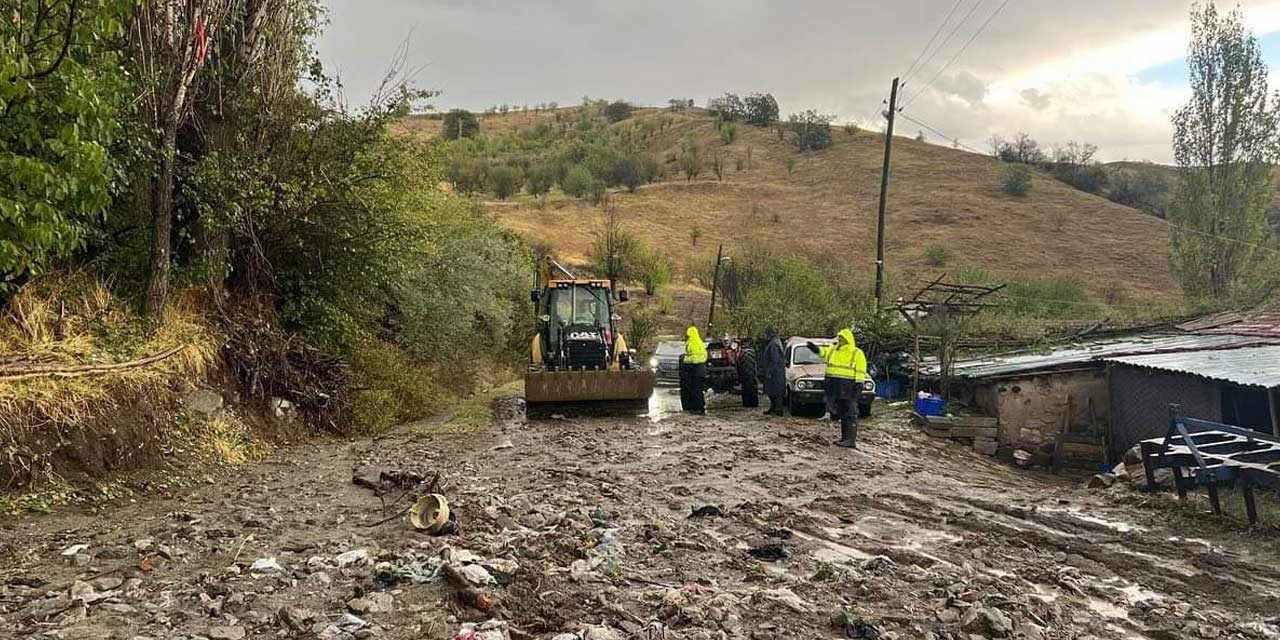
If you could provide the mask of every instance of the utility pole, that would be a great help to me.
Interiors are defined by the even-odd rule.
[[[713,284],[711,292],[711,302],[708,317],[707,330],[709,335],[711,335],[714,315],[720,270],[723,259],[723,245],[719,244],[713,277]]]
[[[899,86],[899,77],[893,79],[888,111],[886,116],[888,120],[885,138],[885,144],[878,214],[875,295],[878,310],[883,307],[883,278],[885,259],[885,228],[887,189],[889,184],[891,153],[897,104],[897,98]]]

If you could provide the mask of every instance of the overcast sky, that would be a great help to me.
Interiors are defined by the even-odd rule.
[[[400,45],[408,41],[408,66],[415,68],[417,85],[442,91],[433,106],[481,110],[496,104],[576,103],[584,96],[664,105],[670,97],[694,98],[699,105],[724,92],[771,92],[785,113],[812,108],[843,121],[875,122],[893,76],[905,74],[950,14],[921,70],[910,75],[903,92],[904,113],[983,151],[991,135],[1027,131],[1047,145],[1076,139],[1100,145],[1104,160],[1135,159],[1170,161],[1171,113],[1187,99],[1185,56],[1190,0],[982,0],[740,0],[515,0],[328,0],[330,24],[318,46],[323,60],[343,81],[348,102],[359,105],[376,88]],[[1280,87],[1280,0],[1240,0],[1247,22],[1261,40],[1273,73],[1272,88]],[[913,135],[921,126],[902,120],[900,130]]]

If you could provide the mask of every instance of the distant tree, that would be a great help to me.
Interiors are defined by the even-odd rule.
[[[1080,190],[1096,194],[1101,193],[1107,186],[1109,174],[1105,167],[1093,159],[1098,149],[1096,145],[1085,143],[1078,143],[1073,141],[1055,149],[1053,154],[1052,173],[1058,179]]]
[[[693,102],[691,99],[673,98],[668,101],[670,109],[674,111],[681,110],[692,106]]]
[[[526,189],[529,194],[544,202],[547,195],[556,181],[557,177],[555,168],[547,164],[539,164],[530,167],[526,174]]]
[[[604,109],[603,116],[611,123],[616,123],[631,118],[634,108],[630,103],[623,101],[615,101],[607,105]]]
[[[707,111],[721,120],[729,122],[740,121],[746,118],[746,108],[741,98],[732,93],[726,93],[721,97],[712,99],[708,101]]]
[[[1048,160],[1048,156],[1040,147],[1038,143],[1028,134],[1024,132],[1018,132],[1013,140],[1005,140],[997,136],[993,136],[991,143],[996,157],[1006,162],[1025,164],[1045,164]]]
[[[1267,206],[1271,196],[1271,169],[1280,157],[1277,129],[1280,118],[1276,105],[1269,103],[1268,73],[1257,39],[1245,28],[1239,8],[1221,17],[1213,2],[1193,6],[1191,13],[1192,32],[1188,58],[1192,96],[1188,104],[1174,114],[1174,155],[1179,168],[1177,190],[1169,211],[1172,265],[1190,299],[1219,301],[1253,287],[1259,278],[1272,278],[1276,275],[1259,273],[1256,267],[1266,256],[1259,247],[1271,237],[1267,222]]]
[[[768,127],[779,120],[779,110],[777,102],[771,94],[753,93],[744,100],[745,120],[751,124],[762,127]]]
[[[726,155],[721,148],[714,149],[712,156],[712,164],[713,170],[716,175],[718,181],[722,181],[726,162]]]
[[[859,132],[859,127],[853,123],[846,123],[843,127],[844,132],[848,135],[852,136]]]
[[[1032,177],[1031,170],[1028,166],[1020,164],[1016,164],[1007,168],[1001,188],[1002,192],[1007,195],[1017,197],[1024,197],[1030,192],[1032,185]]]
[[[729,122],[725,122],[720,128],[720,135],[722,142],[726,145],[732,144],[737,138],[737,134],[738,132],[736,124]]]
[[[490,187],[495,196],[502,200],[506,200],[515,194],[521,183],[521,176],[519,170],[514,167],[503,165],[489,169],[489,179]]]
[[[918,130],[918,133],[916,137],[916,141],[921,143],[926,142],[926,138],[923,130]]]
[[[454,140],[461,138],[471,138],[479,133],[479,123],[474,114],[469,111],[461,109],[454,109],[444,115],[442,123],[442,134],[445,139]]]
[[[638,238],[623,227],[621,216],[613,206],[606,206],[601,223],[595,232],[593,242],[589,252],[589,257],[596,273],[608,278],[611,284],[611,290],[617,290],[617,283],[630,280],[634,270],[638,267],[642,246]]]
[[[447,177],[457,191],[466,194],[472,194],[483,191],[486,187],[488,179],[487,174],[487,167],[485,163],[469,155],[459,155],[451,160],[447,168]]]
[[[698,240],[703,234],[701,227],[697,225],[690,228],[689,233],[691,244],[692,246],[696,247]]]
[[[794,146],[801,152],[819,150],[829,147],[832,143],[830,127],[831,117],[819,114],[813,110],[808,110],[803,112],[789,116],[788,125],[792,133]]]
[[[696,138],[688,137],[682,145],[682,151],[679,162],[681,169],[686,177],[686,181],[691,181],[699,175],[703,168],[703,160],[701,143]]]
[[[609,173],[606,179],[609,184],[625,186],[629,192],[633,192],[642,184],[648,181],[644,175],[645,171],[639,157],[634,155],[623,155],[616,160],[609,169]]]
[[[751,145],[747,145],[746,150],[746,166],[747,170],[751,170],[753,167],[753,148]]]
[[[561,189],[569,196],[577,198],[583,198],[591,194],[595,178],[589,169],[581,164],[574,164],[566,173],[561,182]]]
[[[795,156],[788,155],[784,161],[786,170],[789,177],[791,176],[796,166],[797,162]]]

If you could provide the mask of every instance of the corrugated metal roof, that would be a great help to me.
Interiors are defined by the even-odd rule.
[[[1250,336],[1169,334],[1141,336],[1119,340],[1103,340],[1037,353],[1021,353],[970,359],[957,362],[954,366],[954,375],[961,378],[982,378],[992,376],[1025,373],[1084,365],[1107,358],[1132,355],[1232,348],[1276,343],[1280,340]],[[920,370],[925,375],[939,375],[937,359],[925,359]]]
[[[1245,311],[1230,311],[1207,316],[1178,325],[1179,330],[1207,334],[1258,336],[1280,338],[1280,303],[1273,303]]]
[[[1105,358],[1106,362],[1191,374],[1200,377],[1242,385],[1269,388],[1280,387],[1280,345],[1261,346],[1220,350],[1207,350],[1172,353],[1152,354]]]

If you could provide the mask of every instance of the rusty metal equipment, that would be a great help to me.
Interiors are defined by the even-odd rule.
[[[1206,489],[1213,513],[1222,514],[1219,486],[1233,486],[1240,489],[1250,525],[1258,521],[1254,489],[1280,490],[1280,439],[1245,428],[1183,416],[1178,405],[1171,405],[1169,424],[1165,436],[1142,441],[1140,445],[1148,489],[1154,489],[1157,485],[1155,474],[1158,469],[1170,469],[1179,498],[1185,500],[1188,490],[1202,486]]]

